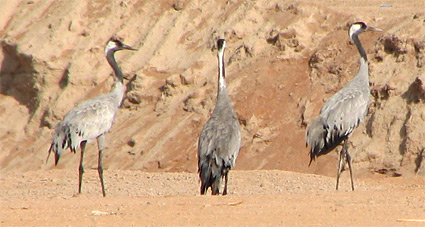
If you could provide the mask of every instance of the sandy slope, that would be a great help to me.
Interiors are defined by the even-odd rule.
[[[4,5],[9,9],[2,16],[1,46],[0,143],[0,168],[7,170],[32,170],[53,168],[53,163],[44,164],[54,127],[72,107],[83,100],[108,91],[112,83],[111,70],[103,55],[104,43],[113,35],[121,36],[126,43],[138,47],[140,51],[118,53],[117,58],[129,80],[127,96],[110,133],[106,135],[108,147],[105,151],[105,169],[144,169],[152,171],[196,171],[196,148],[198,135],[214,106],[216,86],[217,63],[214,45],[219,36],[228,40],[226,55],[228,87],[235,109],[243,126],[243,145],[238,162],[241,169],[278,169],[329,175],[333,175],[337,157],[335,153],[319,159],[308,169],[308,157],[303,138],[306,124],[317,114],[325,99],[342,87],[353,77],[358,66],[358,55],[355,47],[348,42],[347,23],[362,20],[373,26],[382,28],[385,32],[362,34],[361,39],[369,55],[372,92],[373,96],[369,116],[353,135],[350,147],[355,162],[361,170],[391,168],[410,174],[422,165],[417,161],[423,156],[425,132],[425,77],[425,37],[423,1],[392,1],[389,7],[383,7],[381,1],[319,2],[299,1],[218,1],[131,1],[113,2],[99,1],[24,1]],[[79,155],[68,155],[62,159],[58,168],[68,168],[79,159]],[[93,143],[88,145],[87,165],[96,165],[96,147]],[[357,14],[342,9],[353,6]]]

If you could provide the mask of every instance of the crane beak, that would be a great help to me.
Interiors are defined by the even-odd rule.
[[[135,48],[134,48],[128,45],[124,44],[123,44],[122,48],[124,49],[136,51],[139,49]]]
[[[367,27],[367,31],[377,32],[381,32],[384,30],[377,28],[371,27]]]

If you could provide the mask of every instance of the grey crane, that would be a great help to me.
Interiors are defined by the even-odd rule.
[[[320,112],[319,116],[312,120],[306,131],[306,143],[310,148],[310,164],[317,157],[328,153],[334,149],[343,142],[343,147],[340,153],[337,176],[336,189],[338,191],[339,179],[344,163],[344,159],[348,164],[350,174],[352,190],[354,190],[354,185],[352,173],[352,164],[351,157],[347,149],[347,142],[354,129],[358,127],[362,122],[367,114],[370,98],[369,77],[367,55],[359,40],[358,35],[363,32],[368,31],[383,31],[369,26],[362,22],[356,22],[351,25],[349,31],[349,36],[356,46],[360,54],[360,66],[357,75],[344,87],[327,100]]]
[[[218,88],[216,105],[210,118],[204,126],[199,139],[198,146],[198,171],[201,182],[200,194],[205,194],[209,187],[211,187],[213,196],[219,194],[220,185],[223,177],[225,178],[225,182],[224,189],[222,194],[226,196],[227,192],[228,172],[234,167],[240,148],[241,138],[240,129],[240,125],[232,106],[230,98],[227,92],[225,78],[224,52],[226,44],[225,39],[219,39],[217,42],[218,51],[217,55],[218,59]]]
[[[116,62],[114,55],[116,51],[125,50],[138,50],[123,43],[119,40],[115,38],[111,38],[108,42],[105,48],[105,55],[108,62],[115,72],[113,90],[109,93],[98,96],[81,103],[69,111],[64,118],[62,122],[58,123],[53,134],[53,140],[49,149],[47,161],[52,151],[55,153],[55,165],[57,165],[60,157],[64,150],[68,148],[75,153],[81,146],[81,153],[79,169],[79,187],[78,192],[81,193],[82,181],[84,171],[83,160],[87,140],[96,138],[98,146],[98,173],[100,178],[103,196],[106,196],[103,177],[102,156],[102,152],[105,147],[105,138],[104,134],[111,129],[115,116],[122,101],[124,95],[125,89],[123,82],[123,74]]]

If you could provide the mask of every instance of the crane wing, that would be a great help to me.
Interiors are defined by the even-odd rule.
[[[109,96],[103,95],[84,102],[75,107],[66,114],[63,121],[59,123],[55,128],[53,139],[49,152],[53,151],[55,154],[55,163],[57,163],[61,155],[68,147],[74,152],[79,148],[81,142],[85,140],[97,138],[99,136],[109,131],[112,125],[117,109],[113,104],[113,102],[109,102]]]
[[[368,90],[366,92],[359,89],[342,89],[329,99],[325,104],[321,110],[320,116],[322,117],[324,123],[327,130],[326,142],[329,143],[336,138],[339,138],[349,136],[356,127],[363,121],[365,116],[366,116],[369,104],[369,100],[370,94]]]
[[[227,122],[218,122],[211,118],[204,127],[202,131],[201,135],[199,139],[198,150],[198,155],[199,159],[198,166],[199,167],[206,162],[212,157],[215,161],[217,166],[222,166],[223,164],[227,167],[234,167],[236,159],[239,153],[241,137],[240,132],[240,126],[238,120],[234,121],[230,124]]]
[[[103,95],[90,100],[88,100],[80,104],[67,113],[64,119],[61,123],[61,127],[67,129],[71,149],[74,151],[78,148],[81,142],[82,141],[96,138],[110,130],[116,113],[117,109],[110,100],[108,96]]]
[[[82,103],[73,109],[65,116],[64,121],[72,130],[71,133],[74,133],[86,140],[89,139],[93,139],[109,131],[112,125],[117,109],[114,107],[112,102],[103,102],[102,99],[93,99]]]

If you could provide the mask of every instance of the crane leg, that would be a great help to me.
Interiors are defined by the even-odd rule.
[[[347,149],[346,151],[346,160],[348,163],[350,174],[351,181],[352,191],[354,191],[354,184],[353,180],[352,167],[352,162],[351,157]]]
[[[227,195],[227,190],[228,176],[228,171],[227,171],[224,176],[225,180],[224,190],[223,191],[223,195]]]
[[[206,190],[206,188],[203,182],[201,182],[200,194],[203,195],[205,194]]]
[[[199,175],[201,183],[200,192],[201,195],[203,195],[207,192],[209,185],[210,187],[211,173],[211,169],[209,166],[209,164],[207,164],[201,161],[200,164],[201,162],[199,169]]]
[[[83,161],[84,153],[87,141],[82,141],[80,145],[81,149],[81,153],[79,169],[79,188],[78,192],[81,193],[82,184],[82,180],[84,172]]]
[[[106,195],[104,184],[103,172],[102,159],[102,152],[104,148],[105,143],[105,139],[104,135],[100,135],[97,139],[99,153],[98,162],[98,172],[101,184],[103,196],[105,197]]]
[[[213,195],[219,195],[221,181],[221,177],[219,173],[217,173],[217,175],[212,174],[213,181],[211,186],[212,194]]]
[[[341,172],[345,163],[344,160],[345,162],[347,147],[347,141],[345,138],[344,143],[342,150],[340,151],[340,155],[338,169],[337,175],[336,190],[338,190],[339,184],[339,180]]]
[[[212,195],[219,195],[220,181],[220,179],[219,181],[220,177],[216,177],[219,179],[215,179],[214,182],[211,187],[212,191]]]

